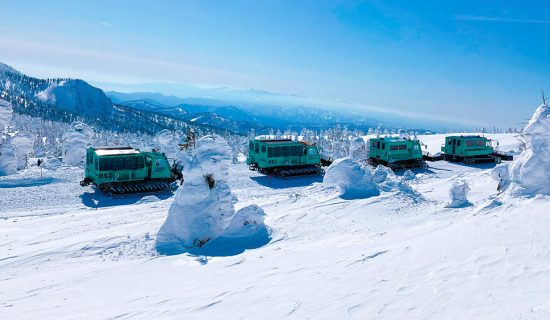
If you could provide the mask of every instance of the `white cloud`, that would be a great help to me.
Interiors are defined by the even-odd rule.
[[[471,21],[491,22],[502,23],[513,23],[534,24],[550,24],[550,20],[528,19],[517,19],[497,17],[477,16],[462,15],[458,15],[454,17],[456,20]]]

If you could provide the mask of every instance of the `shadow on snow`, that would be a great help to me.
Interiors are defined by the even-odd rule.
[[[182,242],[172,242],[172,243],[160,246],[157,245],[157,252],[163,255],[176,255],[186,253],[196,256],[224,257],[237,255],[242,253],[246,250],[259,248],[266,245],[272,240],[268,230],[265,226],[259,229],[253,234],[251,234],[246,237],[234,237],[220,236],[215,239],[208,242],[203,246],[190,248],[185,247]]]
[[[250,177],[250,179],[263,186],[275,189],[291,188],[296,187],[301,187],[308,186],[316,182],[322,182],[323,177],[320,175],[297,176],[293,177],[281,178],[273,176],[261,175],[263,176],[258,176]]]
[[[116,197],[105,195],[100,191],[94,188],[94,192],[84,192],[80,197],[83,204],[88,207],[93,208],[97,208],[117,206],[134,204],[144,202],[149,202],[153,201],[164,200],[172,196],[174,194],[169,192],[164,193],[152,194],[145,194],[125,195]]]

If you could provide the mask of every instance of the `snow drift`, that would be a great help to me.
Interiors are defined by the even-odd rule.
[[[226,238],[242,238],[246,239],[250,236],[258,235],[258,230],[263,231],[261,235],[264,240],[267,233],[263,220],[263,211],[257,207],[245,208],[236,213],[233,206],[233,196],[227,181],[228,177],[228,169],[231,164],[231,151],[226,141],[219,136],[211,135],[199,139],[191,155],[184,164],[183,176],[185,180],[176,193],[174,201],[169,210],[167,218],[157,234],[156,243],[156,248],[159,253],[170,255],[184,252],[203,253],[221,248],[225,243],[219,240],[214,241],[222,235]]]
[[[369,169],[365,167],[360,166],[358,162],[351,158],[345,158],[334,161],[328,168],[323,179],[324,184],[336,186],[342,198],[347,199],[351,199],[366,198],[379,195],[380,194],[377,186]]]
[[[516,195],[532,196],[537,194],[550,195],[550,109],[545,103],[537,108],[531,119],[523,132],[525,140],[526,149],[512,164],[509,169],[509,177],[502,177],[506,183],[509,178],[510,193]],[[498,170],[505,171],[502,168]]]

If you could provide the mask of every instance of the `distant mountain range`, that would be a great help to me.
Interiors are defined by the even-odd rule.
[[[14,105],[14,112],[37,116],[47,119],[66,121],[84,120],[92,124],[111,130],[142,131],[150,133],[163,129],[182,129],[191,127],[210,132],[230,132],[246,134],[253,129],[258,133],[266,133],[271,129],[299,131],[303,128],[320,130],[339,125],[366,131],[370,128],[375,128],[395,130],[400,128],[411,129],[421,133],[427,129],[435,131],[451,128],[464,128],[459,125],[425,119],[408,118],[397,114],[370,111],[362,113],[339,109],[335,105],[327,107],[323,103],[301,96],[281,94],[252,89],[242,90],[227,88],[203,88],[191,86],[181,86],[181,93],[194,94],[182,97],[152,92],[141,92],[125,93],[113,91],[105,92],[80,79],[39,79],[27,76],[0,62],[0,97]]]
[[[196,87],[190,89],[188,85],[182,92],[190,94],[202,94],[202,97],[188,97],[184,98],[171,95],[164,95],[160,93],[144,92],[125,93],[112,91],[106,93],[112,100],[124,103],[128,102],[145,101],[157,106],[164,113],[169,114],[180,113],[184,111],[190,114],[207,113],[214,113],[225,119],[242,123],[248,123],[250,127],[254,127],[258,129],[266,128],[287,129],[299,130],[300,128],[325,129],[337,124],[346,126],[351,129],[358,129],[366,131],[370,128],[394,129],[407,128],[421,132],[425,129],[436,131],[451,128],[463,128],[463,126],[453,123],[421,119],[410,118],[391,113],[377,112],[368,112],[369,116],[353,111],[336,111],[322,107],[309,106],[305,103],[316,103],[300,96],[279,94],[256,90],[235,90],[227,88],[210,88],[204,89]]]

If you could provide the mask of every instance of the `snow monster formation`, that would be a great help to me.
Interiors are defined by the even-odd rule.
[[[537,108],[527,126],[524,128],[523,133],[526,148],[522,153],[511,165],[505,164],[495,167],[492,173],[493,178],[499,182],[499,189],[513,195],[523,196],[550,195],[550,108],[545,103]]]
[[[450,208],[461,208],[473,205],[468,201],[467,196],[470,190],[470,188],[467,182],[463,180],[459,180],[454,182],[449,191],[450,199],[450,203],[445,207]]]
[[[224,139],[216,135],[210,135],[199,139],[196,143],[196,148],[191,151],[191,155],[185,159],[183,172],[184,180],[183,184],[179,187],[168,213],[167,219],[161,227],[156,238],[156,249],[160,254],[171,255],[186,252],[205,255],[230,255],[239,253],[246,249],[258,247],[269,241],[269,236],[264,221],[264,213],[262,209],[253,205],[242,209],[236,212],[233,205],[233,198],[228,181],[228,170],[231,163],[231,152],[228,144]]]
[[[3,133],[7,124],[8,124],[11,119],[12,114],[13,110],[11,104],[1,99],[0,100],[0,176],[7,175],[15,174],[17,171],[17,163],[16,150],[11,141],[11,137],[7,135],[4,138]]]
[[[64,140],[63,149],[63,162],[68,165],[75,166],[84,166],[86,157],[86,150],[90,143],[93,132],[88,126],[83,123],[76,122],[71,125],[71,129],[64,133],[63,140]]]

